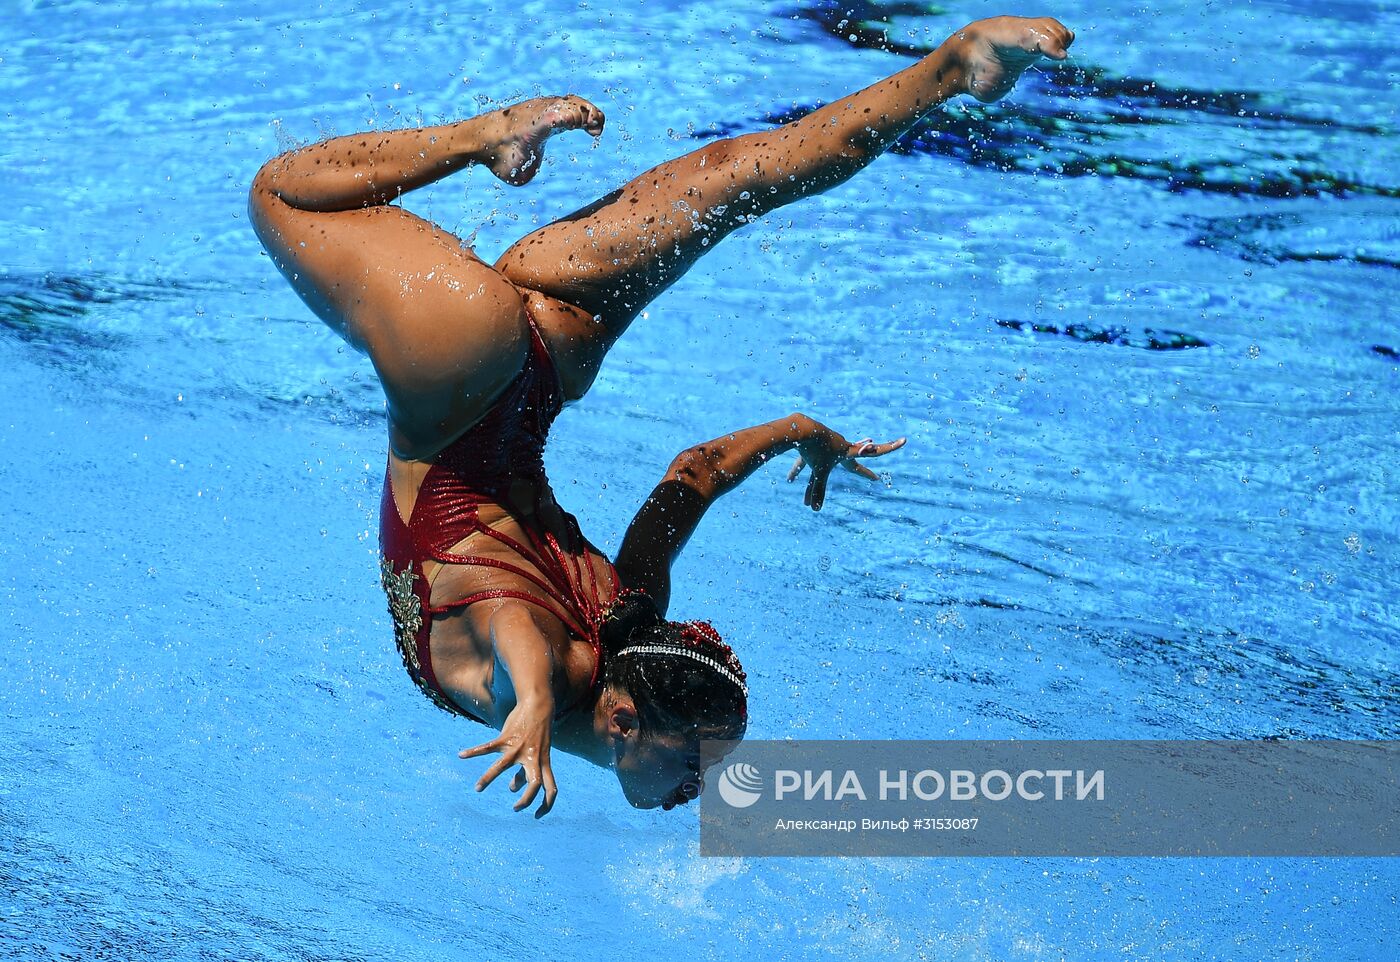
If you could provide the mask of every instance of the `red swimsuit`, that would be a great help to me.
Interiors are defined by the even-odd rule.
[[[511,511],[525,534],[525,544],[489,526],[478,517],[481,504],[510,505],[507,496],[513,480],[525,479],[547,491],[542,455],[549,429],[562,407],[562,392],[550,354],[527,310],[532,343],[520,375],[508,385],[484,417],[435,457],[423,480],[407,525],[402,519],[395,502],[391,478],[386,471],[380,514],[381,572],[399,647],[410,676],[433,702],[444,709],[480,721],[446,695],[432,668],[429,641],[432,616],[460,609],[484,599],[514,598],[539,606],[559,618],[574,636],[589,641],[597,654],[590,690],[597,684],[601,664],[600,627],[618,591],[618,578],[609,563],[607,585],[600,582],[587,556],[565,552],[554,534],[544,529],[537,515],[521,516]],[[422,564],[429,560],[447,564],[493,567],[517,574],[541,592],[489,588],[443,604],[432,606]],[[472,533],[490,537],[516,554],[529,568],[494,558],[453,553],[451,549]],[[564,512],[567,542],[589,547],[572,515]]]

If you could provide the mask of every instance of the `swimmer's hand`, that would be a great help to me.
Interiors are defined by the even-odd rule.
[[[502,773],[514,765],[520,765],[510,784],[511,792],[525,790],[513,807],[516,812],[528,808],[543,787],[543,801],[534,814],[538,820],[552,809],[558,793],[550,762],[550,741],[554,714],[552,698],[528,701],[519,701],[507,717],[499,735],[487,742],[459,752],[459,758],[466,759],[499,751],[501,755],[476,783],[476,791],[481,792]]]
[[[830,428],[810,418],[805,418],[803,429],[804,437],[796,442],[799,455],[788,475],[788,482],[794,481],[805,467],[810,467],[811,473],[804,495],[804,503],[816,511],[822,507],[830,474],[838,465],[869,480],[880,480],[876,473],[857,462],[857,458],[879,457],[901,448],[906,442],[905,437],[879,444],[868,438],[852,443]]]

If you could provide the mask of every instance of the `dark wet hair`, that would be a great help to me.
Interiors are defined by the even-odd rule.
[[[601,631],[605,683],[626,691],[637,707],[639,736],[646,741],[660,734],[675,733],[694,739],[736,740],[742,738],[747,724],[747,698],[746,675],[737,657],[707,622],[672,622],[662,619],[652,599],[643,592],[625,591],[610,610]]]

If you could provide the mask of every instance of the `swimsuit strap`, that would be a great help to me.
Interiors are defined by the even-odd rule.
[[[563,603],[557,596],[555,587],[537,575],[517,565],[497,559],[479,556],[462,555],[444,552],[433,556],[433,560],[446,564],[469,566],[489,567],[510,572],[530,582],[543,591],[550,601]],[[565,614],[560,614],[561,619],[580,635],[587,634]],[[463,606],[463,601],[454,601],[447,605],[431,607],[434,612]],[[543,605],[544,599],[535,599]]]
[[[526,545],[498,530],[478,521],[477,530],[501,543],[536,567],[548,581],[548,585],[533,577],[528,578],[548,593],[553,600],[565,608],[574,607],[587,623],[586,629],[578,632],[582,637],[591,638],[601,624],[606,606],[598,601],[598,581],[592,563],[584,564],[584,557],[564,551],[555,536],[549,532],[537,532],[525,525],[522,530],[530,544]],[[586,566],[588,575],[588,590],[584,590],[584,570]],[[575,534],[582,540],[581,532],[575,530]]]
[[[589,642],[595,652],[594,667],[584,697],[595,689],[602,675],[603,654],[599,634],[609,604],[599,599],[600,582],[591,559],[565,552],[551,532],[536,532],[528,526],[521,526],[528,545],[483,522],[474,514],[470,524],[471,529],[495,540],[532,565],[540,574],[500,559],[443,551],[433,552],[434,559],[443,563],[496,568],[520,576],[541,590],[543,597],[519,589],[485,589],[445,604],[428,606],[427,612],[439,614],[461,609],[480,601],[507,598],[523,601],[545,610],[559,619],[572,634]]]
[[[514,598],[528,602],[547,611],[562,621],[569,630],[575,634],[587,638],[588,632],[566,613],[553,607],[554,597],[543,598],[518,589],[484,589],[457,600],[440,605],[427,606],[425,610],[432,614],[442,614],[467,607],[479,601],[501,598]],[[462,564],[486,564],[492,567],[499,567],[529,577],[525,572],[504,563],[491,563],[494,559],[477,559],[455,562]]]

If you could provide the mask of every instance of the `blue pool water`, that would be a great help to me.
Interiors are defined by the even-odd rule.
[[[0,12],[0,150],[8,195],[0,214],[0,416],[4,646],[0,655],[0,957],[20,959],[856,958],[941,959],[1391,959],[1400,943],[1400,869],[1390,860],[753,860],[700,858],[695,812],[632,812],[609,775],[560,756],[558,809],[538,824],[470,788],[482,765],[455,758],[481,731],[435,710],[403,676],[377,580],[376,513],[385,448],[382,399],[370,367],[319,326],[260,252],[243,213],[252,172],[277,150],[333,133],[447,120],[537,93],[580,92],[610,115],[602,144],[557,140],[541,177],[517,192],[476,171],[421,191],[408,205],[474,241],[488,261],[516,237],[712,136],[761,127],[876,80],[992,5],[829,4],[816,1],[471,3],[63,2],[27,0]],[[878,487],[841,479],[816,517],[774,466],[722,504],[680,563],[673,612],[713,620],[742,653],[753,686],[751,735],[778,738],[1394,738],[1400,735],[1397,432],[1400,415],[1400,150],[1396,138],[1399,7],[1389,2],[1287,0],[1171,5],[1069,0],[1048,8],[1078,32],[1072,65],[1036,72],[1001,106],[953,105],[854,181],[735,235],[637,321],[586,401],[560,417],[546,460],[560,498],[608,549],[675,450],[799,407],[854,435],[910,437]]]

